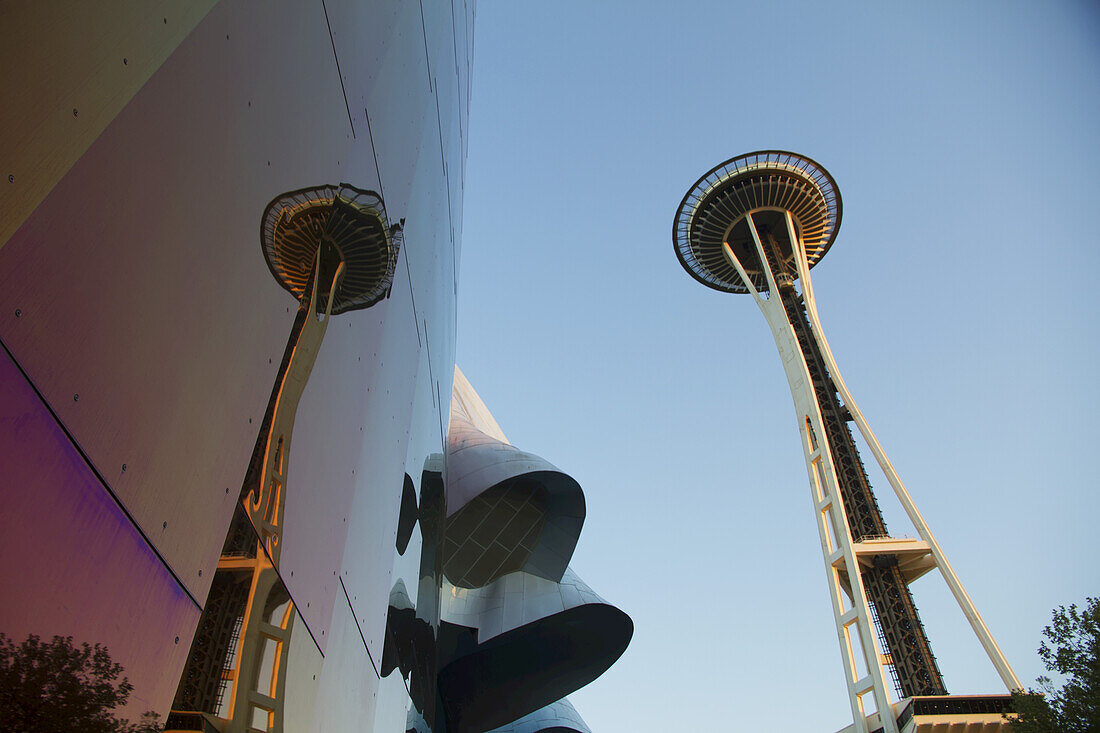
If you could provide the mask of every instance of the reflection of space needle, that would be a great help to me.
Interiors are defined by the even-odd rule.
[[[261,224],[261,244],[267,263],[277,281],[299,300],[299,305],[241,494],[247,513],[273,563],[278,564],[282,520],[291,435],[297,406],[314,364],[331,316],[372,306],[388,294],[401,243],[400,226],[389,226],[381,199],[374,193],[343,184],[303,189],[279,196],[266,207]]]
[[[785,151],[762,151],[734,158],[712,169],[691,187],[679,206],[673,225],[673,244],[681,265],[696,279],[715,290],[751,294],[769,324],[782,359],[797,412],[854,722],[849,730],[865,732],[877,725],[887,733],[900,729],[887,692],[887,671],[901,704],[903,699],[936,696],[941,713],[977,713],[974,700],[948,696],[908,585],[931,569],[939,570],[1006,686],[1011,690],[1021,686],[846,387],[821,328],[809,272],[831,246],[839,229],[842,205],[834,179],[815,161]],[[847,422],[855,422],[920,536],[920,541],[890,537]],[[867,718],[869,697],[879,721]],[[909,710],[913,716],[921,713],[919,706]]]

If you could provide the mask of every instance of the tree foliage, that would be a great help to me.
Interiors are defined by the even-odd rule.
[[[147,733],[160,730],[156,713],[145,713],[140,723],[131,723],[116,717],[112,711],[126,704],[133,687],[122,674],[123,666],[112,661],[107,648],[100,644],[75,646],[71,637],[54,636],[51,642],[43,642],[33,633],[19,645],[0,632],[0,718],[5,730],[15,733]]]
[[[1055,609],[1051,625],[1044,628],[1043,632],[1050,644],[1045,641],[1041,643],[1039,654],[1047,670],[1058,673],[1066,680],[1059,690],[1048,676],[1039,677],[1037,682],[1041,691],[1013,692],[1013,701],[1019,717],[1010,726],[1017,733],[1100,733],[1100,598],[1087,598],[1085,610],[1080,611],[1075,604]]]

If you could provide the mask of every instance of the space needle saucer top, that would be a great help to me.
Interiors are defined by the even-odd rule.
[[[342,184],[338,186],[327,185],[302,189],[281,195],[268,204],[261,221],[261,244],[267,264],[276,280],[300,301],[309,298],[310,278],[316,264],[318,248],[331,246],[346,266],[334,292],[331,315],[368,307],[385,297],[389,290],[401,245],[401,227],[389,224],[381,198],[373,192]],[[328,291],[318,293],[317,310],[322,313],[328,309]]]
[[[790,212],[798,236],[802,239],[810,268],[817,263],[833,243],[841,221],[842,205],[839,191],[831,175],[815,161],[791,152],[771,150],[754,152],[733,158],[711,169],[690,188],[678,207],[673,226],[673,241],[680,264],[696,279],[711,288],[727,292],[748,293],[749,289],[723,251],[723,244],[728,242],[735,252],[750,255],[740,259],[744,263],[757,262],[746,269],[757,291],[767,291],[767,279],[759,265],[750,237],[745,215],[752,213],[758,226],[773,219],[786,225],[782,212]],[[788,242],[781,252],[779,265],[794,272],[794,249]]]

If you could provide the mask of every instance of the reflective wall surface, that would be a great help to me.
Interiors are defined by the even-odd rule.
[[[564,696],[598,676],[622,654],[634,631],[630,617],[588,588],[568,567],[586,516],[583,490],[567,471],[512,445],[455,364],[455,313],[474,19],[473,0],[416,3],[376,0],[161,2],[111,15],[33,5],[3,9],[4,92],[2,149],[10,169],[0,211],[0,631],[9,640],[62,637],[104,647],[134,687],[127,706],[115,712],[132,720],[150,710],[169,731],[386,731],[589,730]]]
[[[439,610],[418,597],[441,583],[433,550],[423,562],[424,485],[431,484],[441,511],[444,440],[453,375],[455,314],[474,2],[226,2],[152,2],[138,11],[61,13],[39,6],[4,10],[5,77],[5,196],[0,212],[0,456],[0,631],[13,640],[59,635],[106,646],[134,687],[125,718],[150,710],[179,729],[323,731],[405,730],[411,711],[433,722],[435,683],[417,689],[420,713],[401,674],[381,675],[391,591],[401,585],[422,623],[436,630]],[[261,248],[261,219],[269,203],[290,191],[343,184],[376,195],[382,222],[402,237],[380,296],[340,314],[284,288]],[[327,258],[289,263],[323,288],[355,279],[350,250],[323,221],[312,228],[313,253],[337,241]],[[396,545],[404,495],[406,507],[402,553]]]

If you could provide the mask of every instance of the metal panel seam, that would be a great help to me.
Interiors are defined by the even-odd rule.
[[[57,414],[1,337],[0,345],[35,394],[38,399],[61,430],[99,483],[140,536],[147,546],[157,558],[173,579],[200,612],[203,607],[153,543],[125,506],[93,463],[68,428]]]

